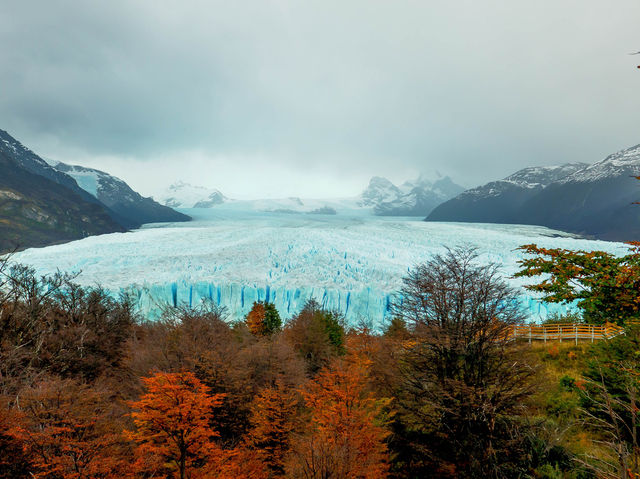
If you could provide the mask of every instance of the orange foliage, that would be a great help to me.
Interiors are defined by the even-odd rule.
[[[298,402],[298,395],[293,391],[286,389],[281,383],[276,387],[263,389],[254,400],[251,407],[252,416],[251,421],[253,427],[249,434],[248,441],[249,446],[256,451],[260,459],[274,474],[281,475],[284,471],[285,458],[290,446],[290,441],[296,425]]]
[[[255,302],[251,310],[248,314],[246,318],[246,323],[251,333],[257,336],[262,335],[264,331],[264,326],[265,322],[266,312],[264,304],[259,302]]]
[[[621,325],[628,319],[637,318],[640,314],[640,250],[638,243],[629,243],[629,254],[622,256],[600,251],[574,251],[563,249],[548,249],[532,244],[521,246],[519,249],[533,256],[519,262],[522,268],[515,277],[528,277],[543,276],[540,283],[526,286],[526,288],[543,294],[543,300],[550,302],[568,302],[577,300],[579,307],[583,309],[585,317],[589,322],[600,324],[614,320]]]
[[[205,477],[202,473],[203,466],[224,456],[223,451],[212,441],[218,434],[209,427],[213,412],[213,408],[220,405],[224,395],[218,394],[210,396],[206,387],[191,372],[157,373],[153,376],[142,380],[148,391],[138,401],[130,403],[135,412],[131,413],[137,429],[127,435],[138,444],[136,452],[137,459],[134,466],[137,472],[151,474],[156,473],[172,477]]]
[[[270,477],[265,466],[257,456],[252,451],[240,448],[220,451],[218,457],[204,465],[200,475],[191,477],[199,477],[209,479],[242,479],[246,478],[257,479],[266,479]]]
[[[321,478],[332,477],[383,478],[388,474],[388,452],[385,442],[389,435],[384,418],[384,414],[391,400],[386,399],[377,399],[366,390],[367,364],[357,363],[336,362],[331,369],[324,369],[301,391],[310,415],[306,434],[297,436],[293,445],[293,453],[288,465],[288,472],[294,477]]]
[[[30,462],[29,452],[24,441],[25,437],[25,432],[21,422],[21,418],[16,412],[9,409],[0,404],[0,479],[14,479],[22,477],[30,477],[29,473],[32,466]]]
[[[100,392],[69,380],[49,380],[41,383],[36,387],[26,390],[20,399],[19,425],[11,429],[22,439],[31,459],[33,470],[31,477],[40,478],[57,478],[62,477],[71,479],[92,478],[111,478],[122,477],[120,470],[124,463],[119,458],[126,458],[118,424],[112,419],[113,410],[111,402]]]

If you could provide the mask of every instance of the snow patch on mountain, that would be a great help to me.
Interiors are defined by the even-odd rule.
[[[57,170],[65,173],[74,178],[80,187],[98,199],[106,183],[113,182],[119,183],[121,185],[127,185],[123,181],[102,171],[77,165],[69,165],[62,162],[58,162],[53,165]]]
[[[75,179],[79,186],[86,191],[109,206],[116,201],[122,203],[133,202],[143,198],[130,188],[127,183],[120,179],[103,171],[78,165],[71,165],[61,162],[57,162],[54,166],[57,170],[65,173]]]

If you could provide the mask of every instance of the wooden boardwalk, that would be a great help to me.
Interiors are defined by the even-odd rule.
[[[527,340],[530,344],[534,341],[542,341],[546,343],[548,341],[569,342],[588,341],[592,342],[605,339],[609,339],[625,333],[625,328],[612,323],[608,323],[601,325],[559,323],[557,324],[525,324],[515,325],[511,334],[511,339],[516,340]]]

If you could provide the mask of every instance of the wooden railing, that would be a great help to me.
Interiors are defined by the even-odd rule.
[[[563,342],[573,341],[576,345],[580,339],[592,342],[605,339],[609,339],[625,333],[625,328],[612,323],[608,323],[601,325],[559,323],[557,324],[522,324],[513,326],[511,334],[511,338],[515,340],[520,339],[528,340],[529,343],[536,341],[555,341]]]

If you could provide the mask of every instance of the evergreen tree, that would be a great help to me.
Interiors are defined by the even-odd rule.
[[[266,335],[270,335],[281,330],[282,326],[282,321],[278,312],[274,304],[273,303],[265,302],[264,305],[265,314],[264,319],[264,325],[263,329]]]
[[[246,318],[246,323],[251,333],[257,336],[269,336],[280,330],[282,326],[282,321],[278,312],[273,303],[259,301],[254,303],[253,306]]]

